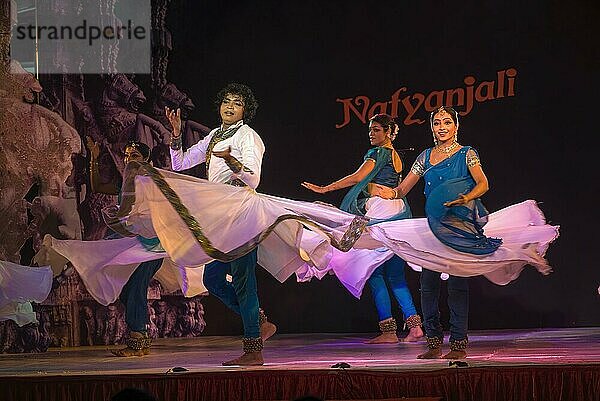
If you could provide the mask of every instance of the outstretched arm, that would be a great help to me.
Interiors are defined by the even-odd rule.
[[[366,159],[363,163],[355,172],[343,178],[325,186],[320,186],[307,182],[303,182],[301,185],[308,189],[318,193],[324,193],[348,187],[352,186],[363,180],[373,169],[375,166],[375,161],[372,159]]]

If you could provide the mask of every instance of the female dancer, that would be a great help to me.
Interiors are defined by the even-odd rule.
[[[369,137],[372,148],[366,153],[363,163],[356,172],[325,186],[319,186],[306,182],[302,183],[303,186],[318,193],[323,193],[352,186],[342,202],[341,209],[347,212],[367,217],[378,221],[385,220],[389,221],[413,217],[405,199],[386,200],[372,195],[370,191],[374,184],[378,184],[391,190],[401,180],[402,162],[392,143],[398,128],[392,117],[386,114],[378,114],[371,118],[369,124]],[[410,330],[408,336],[402,341],[414,341],[423,336],[420,317],[417,313],[404,275],[405,261],[389,251],[390,258],[380,261],[368,280],[379,318],[379,327],[382,333],[367,343],[398,343],[396,320],[392,316],[391,303],[388,286],[394,295],[402,311],[407,326]],[[379,252],[365,250],[366,254],[371,254],[373,259],[379,258]]]
[[[421,177],[425,179],[426,212],[428,224],[435,236],[443,243],[459,251],[477,255],[485,255],[495,252],[502,243],[501,239],[486,237],[483,233],[483,226],[487,223],[488,213],[479,198],[488,191],[489,186],[477,153],[472,147],[460,145],[457,141],[458,126],[458,113],[451,107],[441,107],[430,114],[430,121],[435,146],[424,151],[417,158],[406,178],[394,190],[379,185],[373,192],[387,199],[393,199],[405,196]],[[448,280],[448,304],[450,312],[450,351],[443,357],[449,359],[466,358],[468,311],[468,278],[451,275]],[[439,358],[442,353],[443,333],[439,318],[439,311],[440,273],[424,268],[421,275],[421,298],[424,320],[424,326],[429,350],[417,357],[423,359]]]

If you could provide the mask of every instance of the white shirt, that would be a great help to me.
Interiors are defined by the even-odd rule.
[[[243,170],[238,173],[233,173],[223,159],[215,156],[211,156],[207,174],[209,182],[226,183],[236,178],[240,179],[250,187],[254,189],[258,186],[260,179],[262,159],[265,150],[265,146],[260,137],[253,129],[241,121],[228,128],[240,127],[233,136],[217,143],[212,152],[225,150],[231,146],[231,155],[254,173],[252,174]],[[185,151],[170,149],[172,168],[175,171],[185,170],[202,163],[206,161],[206,155],[211,139],[219,128],[212,130],[207,136]]]

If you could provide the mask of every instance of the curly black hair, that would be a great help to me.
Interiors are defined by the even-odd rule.
[[[215,104],[217,112],[220,110],[221,103],[227,94],[237,95],[242,97],[244,104],[244,111],[243,118],[246,123],[250,121],[255,116],[258,104],[251,89],[246,85],[238,83],[230,83],[218,92],[215,100]]]

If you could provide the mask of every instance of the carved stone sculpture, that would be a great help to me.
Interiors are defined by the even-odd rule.
[[[79,152],[81,148],[81,142],[76,131],[57,114],[41,106],[30,102],[34,99],[34,94],[42,89],[38,81],[15,61],[11,61],[9,68],[0,68],[0,142],[0,190],[3,195],[0,199],[0,259],[20,263],[19,250],[32,234],[27,218],[27,204],[24,200],[26,195],[36,183],[39,187],[39,195],[62,197],[66,190],[65,182],[72,172],[71,154]]]

